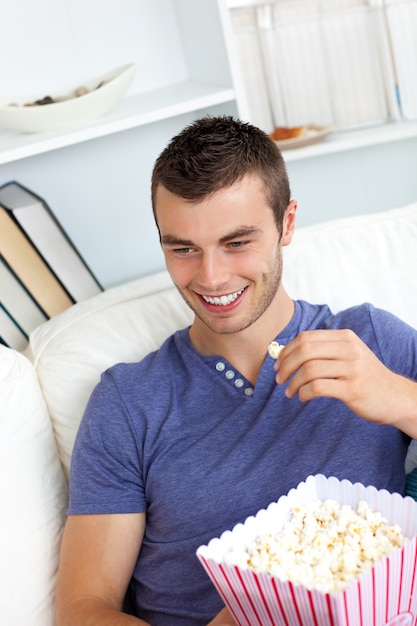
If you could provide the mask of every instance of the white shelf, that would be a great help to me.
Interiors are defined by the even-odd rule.
[[[234,9],[241,8],[252,7],[265,4],[266,0],[226,0],[226,5],[228,9]]]
[[[233,101],[235,97],[234,89],[191,81],[186,81],[152,91],[126,96],[113,111],[87,126],[66,129],[59,132],[28,134],[5,130],[0,133],[0,164],[8,163],[61,148],[166,119],[193,111]]]
[[[316,157],[357,149],[365,148],[378,145],[415,138],[417,138],[417,121],[409,122],[398,121],[363,129],[347,131],[339,131],[334,133],[321,142],[301,148],[286,150],[283,151],[284,158],[287,162]]]

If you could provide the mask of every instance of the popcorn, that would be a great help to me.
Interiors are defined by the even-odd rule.
[[[225,563],[238,566],[244,569],[250,568],[258,572],[265,572],[284,581],[288,581],[327,593],[335,593],[345,588],[364,571],[371,568],[375,563],[395,548],[402,547],[405,541],[401,528],[396,524],[390,526],[380,513],[371,511],[366,501],[360,501],[356,510],[348,505],[341,505],[330,498],[322,502],[316,501],[293,507],[291,519],[277,535],[269,533],[261,536],[246,546],[246,550],[231,551],[225,555]]]
[[[239,626],[286,624],[332,626],[362,625],[385,626],[411,626],[417,623],[417,501],[382,489],[318,474],[309,476],[286,494],[248,518],[197,549],[197,556]],[[272,554],[278,555],[280,551],[284,554],[280,562],[276,557],[272,574]],[[335,587],[324,586],[331,579],[337,583]],[[323,592],[322,588],[338,588],[342,590]],[[316,562],[310,569],[304,559]],[[296,572],[301,583],[293,583]],[[329,575],[332,566],[336,573]],[[300,563],[293,563],[296,555]]]
[[[273,359],[277,359],[278,358],[280,353],[285,346],[280,344],[277,341],[273,341],[269,344],[268,349],[268,353]]]

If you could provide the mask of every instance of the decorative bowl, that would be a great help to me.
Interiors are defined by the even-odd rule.
[[[132,81],[135,73],[135,64],[129,64],[117,68],[93,80],[89,81],[82,86],[66,92],[50,96],[38,95],[34,97],[0,97],[0,127],[31,133],[57,130],[82,125],[91,121],[109,111],[124,95]]]

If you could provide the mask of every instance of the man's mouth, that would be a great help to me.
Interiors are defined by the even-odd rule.
[[[226,306],[230,304],[236,300],[244,291],[244,289],[235,292],[227,295],[213,296],[201,295],[202,298],[209,304],[220,306]]]

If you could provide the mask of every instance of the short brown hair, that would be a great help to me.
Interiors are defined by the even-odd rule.
[[[207,116],[193,122],[174,137],[156,160],[152,175],[152,205],[155,217],[155,198],[157,187],[161,185],[172,193],[191,202],[196,202],[222,189],[230,186],[248,174],[255,174],[262,180],[267,201],[273,211],[278,230],[281,233],[283,217],[291,198],[290,186],[284,160],[278,147],[265,132],[256,127],[229,116],[212,117]]]

